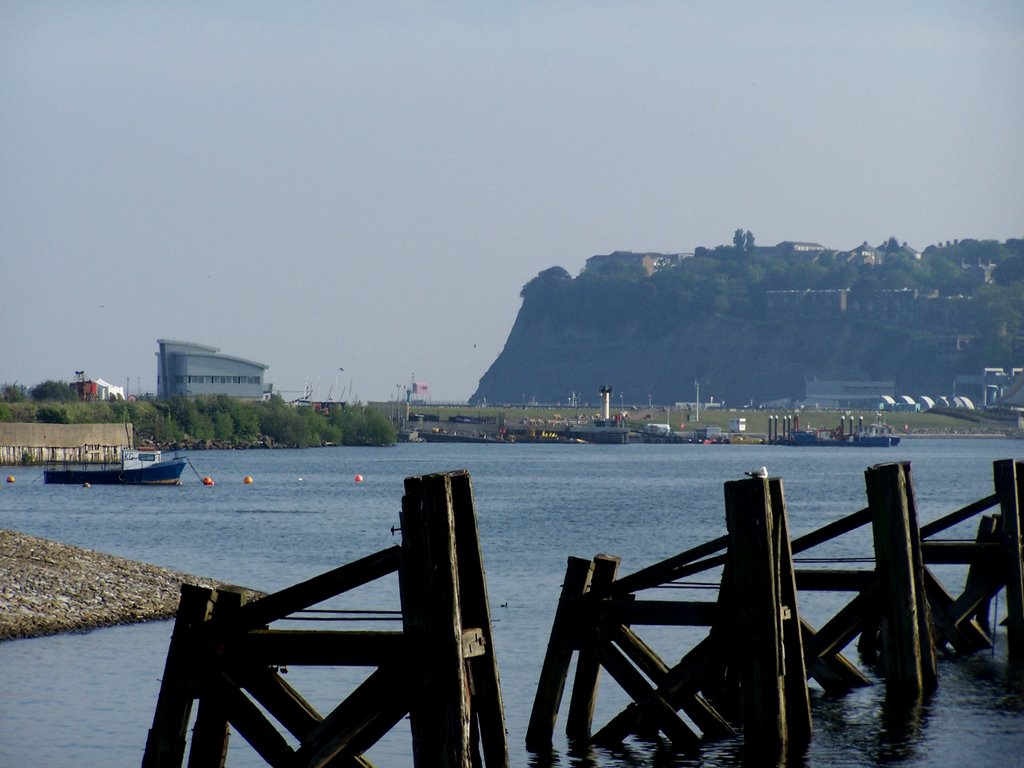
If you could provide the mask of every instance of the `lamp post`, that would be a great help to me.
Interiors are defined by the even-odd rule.
[[[700,410],[700,387],[699,380],[695,380],[696,392],[696,420],[699,424]]]

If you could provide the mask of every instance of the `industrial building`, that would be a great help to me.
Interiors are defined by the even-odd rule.
[[[805,382],[806,387],[805,404],[811,407],[824,408],[852,408],[875,409],[886,395],[893,395],[895,391],[895,381],[838,381],[813,379]]]
[[[168,398],[178,395],[192,396],[199,395],[224,395],[248,399],[260,399],[271,392],[272,385],[263,381],[268,365],[241,358],[221,354],[218,348],[189,342],[164,339],[158,339],[157,397]]]

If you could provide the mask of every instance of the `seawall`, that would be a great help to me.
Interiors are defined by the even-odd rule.
[[[119,460],[121,448],[133,446],[133,425],[120,423],[75,424],[19,423],[0,423],[0,465],[14,465],[26,463],[43,463],[52,461],[83,462],[111,462]]]

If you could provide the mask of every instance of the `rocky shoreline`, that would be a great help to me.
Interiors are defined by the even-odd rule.
[[[7,530],[0,529],[0,641],[88,630],[103,627],[170,618],[177,611],[181,584],[186,583],[215,588],[230,586],[218,582],[103,553]]]

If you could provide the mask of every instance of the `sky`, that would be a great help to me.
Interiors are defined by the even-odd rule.
[[[1,0],[0,28],[0,384],[73,379],[76,370],[138,392],[155,392],[157,338],[196,342],[269,366],[265,378],[288,400],[310,387],[317,399],[386,400],[400,396],[413,379],[428,384],[434,401],[465,401],[502,349],[519,310],[522,285],[552,265],[578,275],[588,257],[618,250],[676,252],[730,243],[737,228],[751,231],[761,246],[794,239],[844,249],[894,236],[917,248],[959,238],[1004,239],[1024,236],[1024,8],[1020,0],[831,3],[694,0],[687,2],[237,2],[64,2]]]

